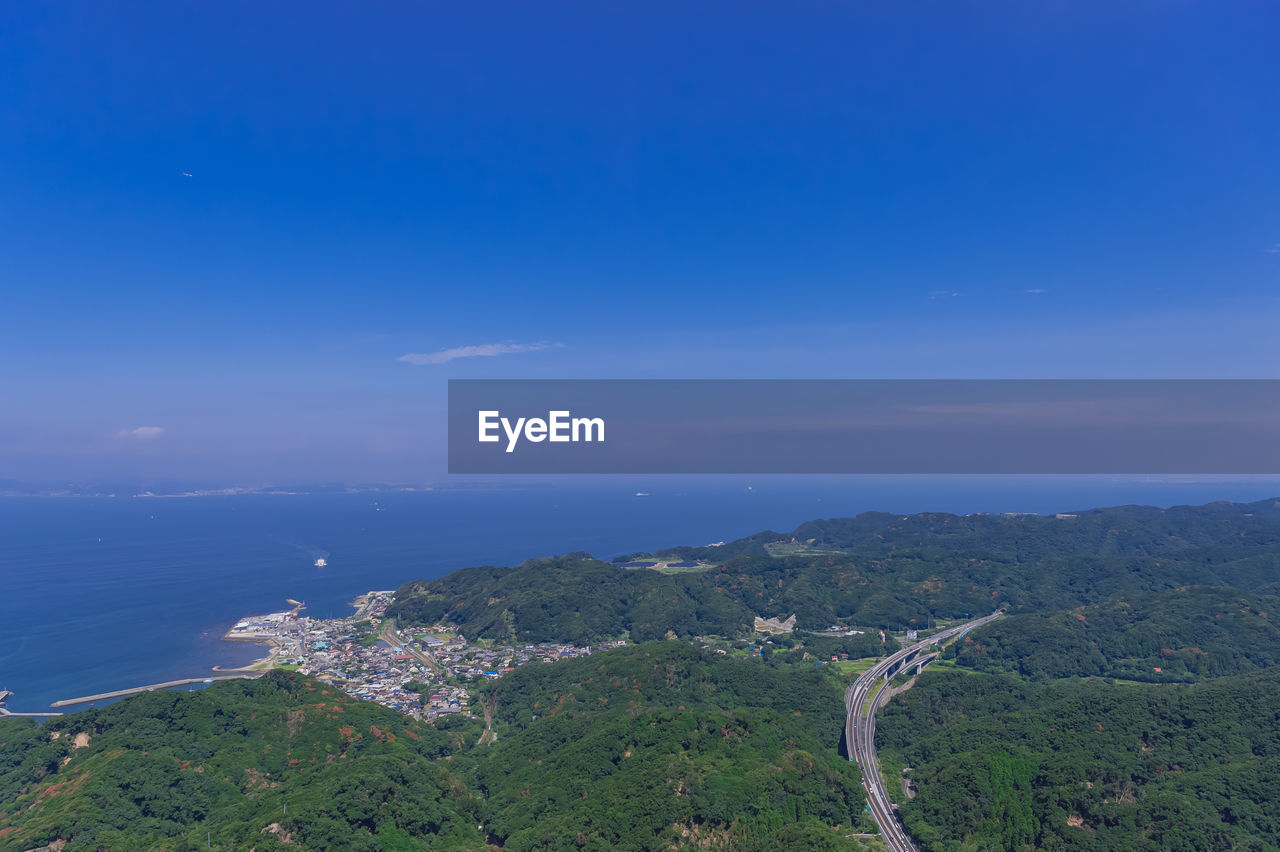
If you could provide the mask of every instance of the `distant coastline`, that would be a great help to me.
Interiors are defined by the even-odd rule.
[[[947,480],[814,477],[801,482],[756,480],[752,491],[737,477],[711,483],[641,482],[453,487],[411,492],[297,494],[293,496],[243,494],[204,500],[10,498],[0,513],[0,575],[5,579],[5,618],[0,620],[0,664],[12,711],[43,711],[54,700],[142,683],[170,681],[209,671],[247,669],[269,655],[267,649],[221,642],[229,626],[248,612],[268,612],[289,594],[307,599],[310,614],[328,618],[347,614],[354,590],[391,587],[477,565],[514,565],[532,555],[583,549],[607,558],[673,544],[715,542],[794,525],[814,518],[850,515],[868,509],[911,511],[1069,512],[1091,506],[1127,504],[1199,504],[1226,497],[1241,502],[1275,496],[1277,482],[1257,480],[1229,487],[1211,483],[1174,484],[1080,478]],[[58,619],[37,605],[58,588]],[[320,554],[329,558],[325,569],[312,564]],[[637,489],[652,494],[640,501]]]

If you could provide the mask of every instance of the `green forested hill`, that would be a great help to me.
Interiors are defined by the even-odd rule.
[[[750,705],[795,717],[811,736],[825,737],[833,728],[839,732],[844,716],[843,697],[827,675],[811,667],[785,667],[775,671],[747,658],[721,658],[703,652],[685,642],[669,641],[642,644],[555,665],[523,667],[492,684],[489,691],[499,706],[502,721],[518,731],[530,726],[533,716],[546,715],[546,707],[554,706],[560,712],[598,713],[617,706],[620,701],[632,708],[676,708],[684,706],[709,706],[728,709]]]
[[[392,614],[406,622],[457,621],[469,635],[521,641],[590,641],[628,633],[637,640],[706,634],[732,635],[749,630],[753,616],[797,614],[801,627],[816,628],[836,622],[899,629],[1006,607],[1013,611],[1045,612],[1095,604],[1120,596],[1163,591],[1191,585],[1213,585],[1257,593],[1280,592],[1280,508],[1271,500],[1252,504],[1220,504],[1164,510],[1145,507],[1119,507],[1074,513],[1074,517],[922,514],[905,517],[876,513],[804,524],[791,534],[766,533],[720,547],[675,549],[663,553],[711,561],[706,571],[674,574],[619,568],[581,553],[527,562],[514,568],[469,568],[436,580],[410,582],[399,590]]]
[[[1128,506],[1068,513],[1068,517],[921,514],[905,517],[880,513],[806,523],[791,533],[764,533],[717,548],[673,548],[658,555],[705,561],[707,571],[669,575],[615,568],[581,554],[407,585],[400,601],[403,616],[452,619],[478,635],[538,637],[543,624],[570,625],[583,640],[630,631],[633,636],[742,634],[753,616],[797,614],[802,628],[841,622],[900,629],[1004,606],[1012,615],[970,634],[947,653],[961,667],[1007,676],[933,672],[891,707],[881,728],[894,762],[916,765],[921,797],[906,807],[907,820],[931,849],[1114,848],[1276,848],[1280,835],[1262,815],[1280,808],[1280,789],[1266,779],[1277,716],[1268,704],[1258,717],[1219,714],[1205,696],[1258,710],[1254,697],[1274,692],[1274,666],[1280,662],[1280,501],[1160,509]],[[1201,687],[1127,685],[1079,679],[1096,675],[1155,684],[1201,682]],[[1194,764],[1176,749],[1190,744],[1185,728],[1205,737]],[[592,691],[582,684],[566,692],[578,707]],[[1077,778],[1085,754],[1097,777]],[[1261,670],[1263,679],[1214,679]],[[1065,792],[1077,782],[1098,796]],[[1076,763],[1054,762],[1058,747]],[[1211,751],[1220,740],[1233,743],[1228,751]],[[1140,726],[1148,740],[1130,736]]]
[[[933,547],[951,550],[977,549],[1004,561],[1027,562],[1078,554],[1105,556],[1153,556],[1219,545],[1237,549],[1279,543],[1280,500],[1271,499],[1245,504],[1222,502],[1198,506],[1178,506],[1167,509],[1131,505],[1065,512],[1060,515],[919,513],[905,516],[869,511],[852,518],[828,518],[803,523],[791,533],[764,532],[718,547],[680,547],[659,551],[659,555],[716,560],[738,555],[765,555],[773,544],[796,542],[822,549],[855,550],[861,554],[883,556],[898,551]]]
[[[462,737],[421,724],[372,703],[355,701],[319,682],[278,672],[258,680],[223,682],[198,692],[159,692],[136,696],[103,708],[69,715],[40,726],[21,719],[0,719],[0,849],[24,850],[67,839],[66,851],[104,849],[220,849],[421,849],[425,840],[438,849],[484,849],[476,818],[481,803],[444,758],[462,748]]]
[[[1072,680],[1035,684],[1007,676],[937,670],[924,673],[917,685],[883,710],[877,737],[885,762],[910,766],[920,794],[899,811],[909,829],[927,850],[1009,849],[1140,850],[1276,850],[1280,842],[1280,669],[1254,675],[1224,678],[1189,686],[1158,686]]]
[[[15,718],[0,723],[0,849],[26,850],[64,839],[67,851],[100,849],[203,849],[406,850],[441,849],[575,850],[861,848],[844,838],[854,824],[868,829],[857,771],[836,752],[843,709],[840,685],[812,668],[775,670],[756,662],[715,657],[678,642],[659,642],[552,665],[529,665],[490,686],[497,744],[477,745],[483,724],[475,719],[452,731],[418,723],[371,703],[355,701],[317,681],[279,671],[259,680],[218,683],[203,691],[150,693],[40,725]]]
[[[562,641],[582,644],[628,633],[637,641],[662,638],[670,630],[684,636],[716,632],[736,632],[753,617],[741,601],[719,594],[712,585],[682,583],[683,576],[622,569],[580,553],[558,557],[530,560],[515,568],[484,567],[464,569],[439,580],[411,582],[400,589],[388,614],[405,623],[432,623],[445,619],[457,621],[470,636],[533,642]]]
[[[1186,587],[1161,592],[1124,595],[1099,603],[1048,614],[1017,614],[983,627],[949,649],[947,655],[964,665],[990,672],[1008,671],[1039,679],[1079,676],[1105,676],[1151,682],[1185,681],[1239,673],[1280,664],[1280,597],[1247,594],[1233,589],[1213,587]]]
[[[487,824],[506,850],[557,848],[558,838],[579,837],[585,849],[658,850],[682,845],[736,849],[858,849],[842,835],[872,829],[863,812],[863,796],[856,768],[836,752],[844,713],[841,687],[811,667],[773,671],[756,661],[716,658],[680,642],[644,644],[550,666],[527,666],[496,682],[490,694],[496,703],[498,743],[478,764],[476,782],[488,801]]]

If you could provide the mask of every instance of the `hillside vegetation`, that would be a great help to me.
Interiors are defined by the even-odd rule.
[[[1280,597],[1249,594],[1233,589],[1213,587],[1185,587],[1174,590],[1118,596],[1102,602],[1046,614],[1017,614],[984,627],[948,649],[948,655],[964,665],[991,672],[1008,671],[1039,679],[1079,676],[1103,676],[1151,682],[1188,681],[1255,670],[1280,663]]]
[[[843,833],[871,830],[856,768],[836,752],[844,711],[840,686],[811,667],[771,670],[754,661],[714,658],[678,641],[639,645],[550,666],[524,667],[494,683],[491,693],[500,717],[498,745],[477,765],[476,783],[487,799],[488,827],[508,850],[559,848],[563,838],[579,838],[585,848],[639,850],[685,846],[734,849],[861,848],[843,839]]]
[[[1280,670],[1222,679],[1189,686],[1151,686],[1072,680],[1034,684],[1009,676],[932,670],[882,712],[877,736],[884,760],[911,767],[920,794],[899,810],[907,827],[926,850],[1021,849],[1090,850],[1275,850],[1280,842]]]
[[[16,718],[0,722],[0,849],[26,850],[64,839],[66,852],[100,849],[228,849],[415,849],[478,850],[486,847],[476,824],[481,803],[445,758],[461,749],[463,736],[420,724],[372,703],[356,701],[317,681],[277,672],[258,680],[222,682],[197,692],[155,692],[57,719],[42,726]]]
[[[913,766],[920,797],[903,805],[903,815],[926,849],[1159,849],[1280,848],[1280,833],[1268,814],[1280,808],[1274,773],[1276,668],[1280,658],[1280,501],[1161,509],[1127,506],[1047,516],[865,515],[805,523],[790,533],[766,532],[717,547],[668,549],[657,556],[704,561],[710,570],[678,576],[618,569],[581,554],[406,585],[399,604],[405,616],[452,620],[483,637],[528,639],[568,627],[583,641],[626,632],[640,637],[747,634],[753,616],[797,614],[801,628],[841,623],[900,629],[1004,607],[1010,614],[953,644],[946,656],[961,671],[933,671],[888,708],[880,728],[890,765]]]
[[[552,665],[529,665],[492,685],[497,744],[477,745],[482,723],[465,720],[459,730],[441,730],[370,703],[352,700],[316,680],[277,671],[257,681],[221,682],[201,691],[150,693],[39,725],[23,719],[0,720],[0,840],[0,850],[26,850],[65,840],[65,850],[150,849],[365,850],[575,850],[861,848],[844,837],[852,824],[868,830],[858,773],[836,750],[843,705],[839,685],[812,668],[774,670],[750,661],[715,658],[681,642],[659,642]]]
[[[512,568],[481,567],[458,571],[438,580],[408,582],[399,591],[391,614],[406,623],[456,622],[470,635],[504,640],[589,642],[626,634],[639,641],[667,636],[734,635],[749,631],[754,615],[797,615],[801,627],[812,629],[838,622],[899,629],[1006,608],[1013,612],[1048,612],[1098,604],[1114,598],[1205,585],[1263,594],[1280,593],[1280,501],[1160,509],[1130,506],[1082,511],[1070,517],[924,514],[904,517],[877,513],[805,523],[789,534],[764,533],[718,547],[672,549],[662,555],[713,561],[711,570],[679,574],[623,569],[581,553],[529,561]]]

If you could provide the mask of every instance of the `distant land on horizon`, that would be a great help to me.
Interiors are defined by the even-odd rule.
[[[1257,487],[1271,482],[1280,494],[1280,475],[1216,475],[1158,476],[1094,474],[1032,474],[976,476],[939,474],[864,475],[842,474],[819,475],[785,474],[759,475],[665,475],[654,477],[633,474],[592,476],[558,475],[511,475],[445,476],[422,481],[285,481],[248,484],[165,480],[29,480],[0,477],[0,497],[66,497],[157,498],[253,495],[307,495],[414,492],[483,491],[617,487],[642,489],[635,496],[652,496],[646,489],[673,485],[678,488],[710,488],[778,484],[792,489],[816,482],[824,489],[841,482],[853,487],[879,483],[909,484],[936,482],[975,482],[974,492],[981,492],[995,483],[1018,489],[1033,485],[1064,485],[1064,498],[1069,499],[1074,486],[1093,484],[1138,487],[1198,488],[1211,485]]]

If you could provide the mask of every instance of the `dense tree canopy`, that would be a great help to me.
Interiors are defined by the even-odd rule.
[[[915,687],[882,711],[877,739],[886,762],[910,766],[920,793],[900,808],[905,824],[927,850],[1000,849],[1168,850],[1275,849],[1280,843],[1280,672],[1276,668],[1257,675],[1222,678],[1195,685],[1133,685],[1095,679],[1032,683],[1009,676],[938,670],[924,673]]]
[[[0,723],[0,849],[26,850],[63,839],[67,850],[133,848],[315,849],[396,850],[505,848],[515,850],[698,848],[771,849],[803,839],[819,849],[850,850],[849,826],[869,829],[857,770],[836,752],[843,709],[839,684],[811,667],[774,669],[756,660],[719,658],[680,642],[656,642],[549,665],[529,665],[492,684],[484,699],[493,709],[496,744],[479,745],[479,719],[444,732],[368,702],[357,702],[318,681],[278,671],[260,680],[218,683],[201,692],[152,692],[41,725],[14,718]]]
[[[982,627],[947,652],[960,663],[986,671],[1013,671],[1037,679],[1099,675],[1151,682],[1174,682],[1239,673],[1280,664],[1280,598],[1215,587],[1187,587],[1161,592],[1126,595],[1063,612],[1015,615]]]
[[[387,838],[418,838],[406,848],[472,849],[484,848],[484,837],[475,828],[480,803],[443,759],[460,749],[464,740],[370,703],[357,701],[317,681],[277,672],[258,680],[223,682],[198,692],[159,692],[140,695],[100,709],[83,711],[40,725],[14,718],[0,722],[0,849],[29,849],[61,839],[68,850],[145,848],[196,849],[212,842],[220,848],[396,849]]]
[[[853,824],[869,830],[856,768],[835,752],[844,712],[840,687],[812,668],[772,670],[755,661],[717,658],[677,641],[644,644],[551,666],[526,667],[494,683],[491,693],[500,723],[498,745],[478,764],[477,785],[486,797],[489,829],[509,850],[571,848],[641,850],[687,845],[708,848],[780,848],[800,836],[813,838],[817,848],[857,848],[842,837]],[[579,847],[563,843],[563,838],[578,838]]]
[[[878,513],[806,523],[790,534],[764,533],[718,547],[673,549],[663,556],[708,560],[708,571],[672,574],[614,566],[581,553],[529,561],[512,568],[472,567],[436,580],[410,582],[400,589],[391,614],[407,622],[455,621],[472,635],[506,640],[587,642],[627,634],[639,641],[666,636],[735,635],[749,630],[754,616],[797,616],[801,627],[814,630],[837,622],[898,629],[990,612],[1001,605],[1013,612],[1045,612],[1101,603],[1118,596],[1165,591],[1192,585],[1230,587],[1252,593],[1280,593],[1280,509],[1275,501],[1173,508],[1117,507],[1058,516],[920,514],[904,517]]]

